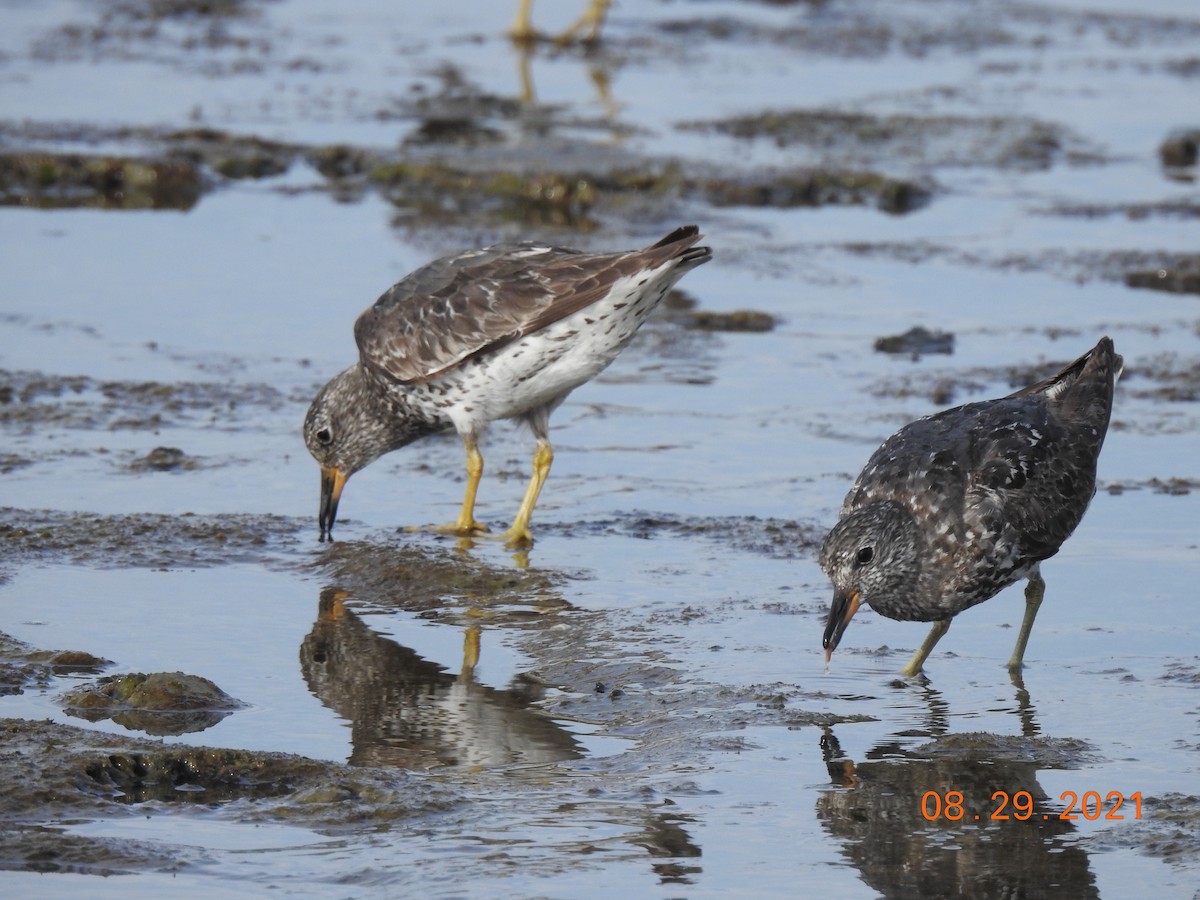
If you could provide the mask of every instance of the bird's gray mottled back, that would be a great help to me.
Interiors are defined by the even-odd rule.
[[[709,247],[692,248],[701,238],[696,228],[686,226],[646,249],[617,253],[591,254],[533,243],[498,245],[442,258],[420,268],[385,292],[355,323],[355,336],[363,364],[381,380],[409,384],[427,382],[474,356],[533,333],[602,299],[618,279],[674,262],[675,280],[712,257]]]

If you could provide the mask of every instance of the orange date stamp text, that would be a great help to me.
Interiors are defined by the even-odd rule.
[[[1142,818],[1142,795],[1140,791],[1126,797],[1121,791],[1110,791],[1102,797],[1099,791],[1086,791],[1081,795],[1074,791],[1063,791],[1058,799],[1067,805],[1060,811],[1039,813],[1035,808],[1035,801],[1030,792],[1022,790],[1010,795],[1007,791],[997,790],[992,795],[990,808],[977,815],[966,809],[964,793],[956,790],[941,792],[930,790],[922,795],[920,805],[922,816],[928,821],[1007,821],[1052,820],[1076,821],[1080,819],[1115,821]]]

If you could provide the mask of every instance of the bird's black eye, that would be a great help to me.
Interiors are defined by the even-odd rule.
[[[316,432],[316,437],[319,443],[323,445],[329,445],[332,440],[332,434],[329,428],[323,428]]]
[[[861,566],[870,563],[873,558],[874,552],[872,547],[868,546],[859,549],[856,556],[857,564]]]

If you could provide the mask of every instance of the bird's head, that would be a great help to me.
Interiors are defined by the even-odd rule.
[[[864,505],[843,516],[824,540],[819,557],[820,564],[833,583],[834,595],[823,640],[827,664],[857,608],[864,603],[878,607],[887,607],[886,611],[909,604],[915,598],[920,574],[921,538],[910,512],[902,505],[893,501],[880,501]]]
[[[318,519],[321,540],[330,539],[342,490],[349,477],[384,454],[405,445],[428,430],[415,427],[388,403],[386,394],[358,364],[336,376],[319,391],[309,408],[303,425],[303,435],[307,448],[321,468],[321,489]]]

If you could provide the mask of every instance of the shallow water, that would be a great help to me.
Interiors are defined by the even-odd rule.
[[[406,768],[453,799],[395,821],[329,826],[260,801],[112,803],[105,814],[7,813],[88,845],[125,842],[146,856],[120,865],[3,857],[2,892],[46,896],[330,895],[657,896],[885,895],[1195,896],[1200,631],[1195,620],[1199,322],[1195,295],[1127,288],[1123,272],[1198,246],[1196,171],[1164,172],[1156,148],[1175,128],[1200,127],[1195,58],[1200,21],[1189,2],[1011,5],[707,2],[617,5],[595,52],[538,47],[525,59],[538,104],[479,115],[501,138],[490,150],[448,144],[434,155],[477,166],[492,156],[571,167],[677,158],[685,172],[714,166],[736,180],[768,167],[844,164],[937,183],[929,205],[900,216],[863,206],[717,207],[692,194],[597,207],[594,230],[468,215],[449,224],[399,210],[374,190],[340,203],[306,162],[270,179],[222,180],[188,211],[1,208],[0,366],[16,393],[1,406],[4,525],[74,536],[34,552],[13,538],[0,567],[0,630],[38,649],[82,649],[113,661],[109,672],[181,671],[209,678],[246,705],[205,730],[155,739]],[[609,370],[554,415],[555,467],[537,513],[528,564],[486,539],[469,546],[396,528],[453,518],[462,493],[461,451],[455,437],[429,440],[375,463],[347,486],[336,546],[316,543],[317,474],[297,431],[314,389],[353,358],[352,318],[390,283],[439,252],[525,234],[592,248],[644,245],[682,221],[699,221],[717,257],[679,285],[704,311],[762,310],[778,320],[770,333],[708,333],[659,317]],[[496,3],[358,4],[352,14],[301,1],[242,5],[244,16],[131,21],[89,2],[0,3],[0,149],[139,154],[155,139],[114,129],[207,127],[297,143],[394,147],[421,124],[412,103],[461,80],[467,94],[519,99],[522,56],[502,35],[512,11]],[[820,642],[830,592],[813,550],[870,450],[904,422],[947,405],[1007,393],[1020,373],[1075,357],[1107,332],[1128,364],[1100,465],[1101,487],[1082,526],[1043,570],[1048,587],[1018,686],[1004,670],[1023,605],[1019,585],[958,618],[916,683],[897,680],[925,627],[859,614],[826,672]],[[777,142],[676,126],[791,109],[1051,123],[1059,145],[1033,165],[1003,160],[968,128],[897,144]],[[527,435],[502,423],[489,436],[479,515],[498,526],[516,509],[533,449]],[[128,735],[120,725],[68,715],[58,698],[86,675],[54,676],[0,700],[0,714]],[[1142,818],[1059,821],[1069,792],[1143,796]],[[953,355],[885,356],[872,343],[918,325],[955,334]],[[153,523],[123,546],[100,525],[72,525],[75,512]],[[964,792],[964,820],[924,819],[927,792]],[[996,790],[1037,798],[1032,819],[993,820]],[[137,466],[156,447],[179,447],[190,464],[163,472]],[[233,515],[271,521],[262,544],[238,536]],[[164,525],[216,527],[230,520],[230,538],[206,539]],[[549,29],[571,18],[562,6],[542,3],[536,15]],[[479,663],[463,659],[478,634]]]

